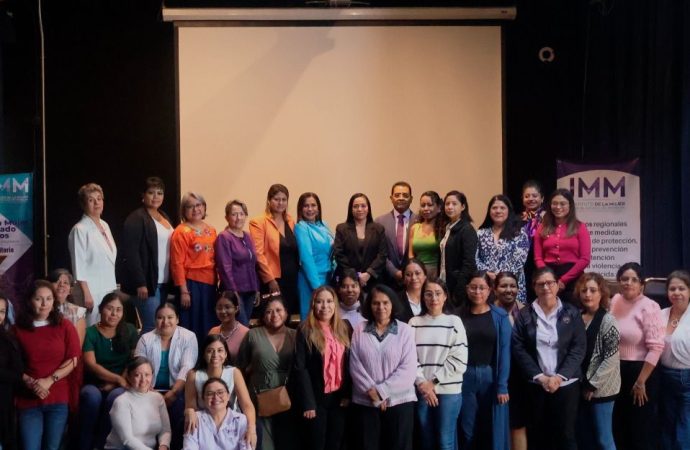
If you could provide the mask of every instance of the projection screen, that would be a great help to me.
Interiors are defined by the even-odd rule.
[[[476,227],[482,221],[489,198],[502,190],[501,36],[499,26],[181,26],[177,27],[178,61],[180,171],[182,192],[193,191],[203,194],[208,203],[208,221],[220,231],[225,227],[224,204],[235,197],[248,203],[250,217],[263,213],[267,188],[273,183],[285,183],[291,194],[289,212],[295,217],[298,195],[309,190],[320,195],[324,218],[332,229],[346,218],[348,198],[357,191],[370,196],[374,217],[390,210],[389,192],[393,181],[406,180],[413,186],[413,208],[416,212],[420,193],[433,189],[443,195],[451,188],[466,192]]]

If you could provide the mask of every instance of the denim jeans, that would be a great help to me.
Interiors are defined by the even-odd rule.
[[[491,441],[492,422],[491,418],[492,408],[496,395],[494,378],[492,366],[468,366],[463,378],[462,397],[462,406],[460,414],[459,426],[460,440],[462,448],[479,448]],[[477,439],[481,442],[478,447],[474,443]]]
[[[95,447],[100,448],[104,445],[105,441],[111,429],[111,425],[109,413],[112,406],[116,398],[126,391],[122,388],[116,388],[107,393],[102,391],[94,385],[88,384],[82,387],[80,394],[80,398],[79,417],[80,421],[79,448],[82,450],[90,450]]]
[[[253,310],[256,297],[256,292],[245,292],[239,293],[240,303],[240,310],[238,315],[238,319],[240,323],[246,326],[249,326],[249,322],[251,318]]]
[[[690,369],[673,369],[661,366],[661,383],[663,387],[660,391],[662,435],[662,448],[666,450],[678,450],[690,448]]]
[[[55,450],[59,449],[68,416],[68,406],[65,402],[58,404],[51,404],[20,410],[18,416],[21,440],[23,445],[24,450]]]
[[[155,328],[155,310],[167,296],[165,289],[163,284],[158,284],[155,293],[151,296],[144,300],[139,299],[136,295],[132,297],[134,301],[135,306],[139,313],[142,323],[142,334],[151,331]]]
[[[581,400],[579,406],[578,415],[577,430],[578,448],[581,450],[616,450],[613,436],[612,423],[614,400],[603,402],[594,402]]]
[[[457,450],[457,423],[462,403],[462,394],[437,394],[439,404],[435,407],[429,406],[420,394],[418,400],[416,408],[416,413],[421,439],[421,448],[424,450]]]

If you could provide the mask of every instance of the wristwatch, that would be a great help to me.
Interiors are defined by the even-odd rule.
[[[59,379],[59,378],[56,374],[52,374],[51,376],[51,380],[52,379],[54,383],[58,381]]]
[[[438,385],[439,384],[439,380],[435,377],[431,380],[434,385]]]

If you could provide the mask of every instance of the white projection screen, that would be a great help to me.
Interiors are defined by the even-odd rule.
[[[413,186],[413,208],[416,212],[420,193],[433,189],[443,195],[452,188],[466,192],[476,225],[482,222],[489,197],[502,191],[501,35],[499,26],[375,26],[178,26],[179,129],[181,190],[201,193],[208,202],[208,221],[220,231],[225,227],[224,204],[235,197],[248,203],[250,217],[263,213],[267,188],[274,183],[284,183],[291,191],[289,211],[295,217],[297,199],[302,192],[315,191],[322,201],[323,217],[332,229],[346,218],[348,198],[355,192],[365,192],[371,200],[374,217],[392,209],[389,197],[392,182],[406,180]]]

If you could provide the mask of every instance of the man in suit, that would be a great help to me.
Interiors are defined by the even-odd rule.
[[[398,181],[392,185],[390,198],[394,209],[378,218],[374,221],[384,226],[388,248],[388,257],[386,263],[386,274],[385,281],[389,286],[397,291],[402,285],[404,264],[407,258],[409,241],[408,236],[408,232],[411,225],[417,220],[417,216],[409,209],[413,198],[410,184],[404,181]]]

